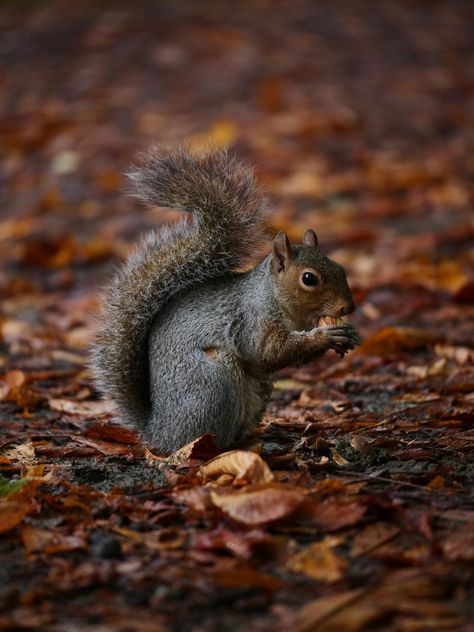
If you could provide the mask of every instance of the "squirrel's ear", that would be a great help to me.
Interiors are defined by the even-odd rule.
[[[310,228],[305,231],[303,239],[303,243],[309,246],[316,247],[318,247],[318,239],[316,233]]]
[[[272,265],[276,274],[280,274],[287,269],[293,256],[290,243],[287,236],[284,232],[279,232],[273,242]]]

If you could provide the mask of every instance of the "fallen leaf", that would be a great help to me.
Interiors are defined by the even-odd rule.
[[[346,459],[333,448],[331,446],[330,450],[331,456],[334,462],[338,465],[342,467],[343,467],[349,464],[349,461]]]
[[[114,527],[113,531],[122,536],[132,540],[154,550],[172,550],[181,548],[184,544],[187,538],[187,534],[185,530],[178,528],[171,527],[152,531],[140,532],[125,528]]]
[[[320,627],[335,614],[361,599],[364,594],[364,589],[358,589],[329,595],[310,601],[298,610],[293,616],[288,616],[284,621],[284,625],[280,628],[294,632],[319,632],[325,628]],[[340,630],[345,632],[345,628],[340,628]]]
[[[129,446],[117,443],[96,439],[96,440],[80,436],[74,435],[70,438],[78,443],[91,447],[98,451],[100,453],[106,456],[111,455],[127,456],[129,457],[133,456],[133,450]]]
[[[198,473],[204,480],[218,477],[222,475],[231,475],[235,482],[243,482],[255,484],[260,483],[271,482],[274,477],[269,467],[261,457],[253,452],[249,452],[240,450],[233,450],[219,455],[213,459],[204,464],[199,468]]]
[[[341,540],[333,537],[328,537],[323,540],[312,544],[299,552],[287,560],[286,566],[289,570],[303,574],[310,578],[318,581],[333,582],[337,581],[343,577],[348,565],[346,560],[334,553],[333,547],[341,543]]]
[[[230,517],[245,524],[256,525],[272,522],[286,518],[294,512],[302,503],[305,499],[305,495],[301,491],[275,486],[266,486],[256,489],[222,493],[211,491],[210,497],[214,505]]]
[[[0,499],[0,534],[9,531],[18,525],[23,519],[27,515],[31,512],[32,508],[31,504],[27,502],[14,501],[2,499]]]
[[[84,535],[69,535],[63,534],[58,531],[37,528],[30,525],[24,525],[21,530],[21,535],[25,549],[28,554],[39,552],[50,554],[61,552],[71,551],[85,548],[87,544]]]
[[[335,531],[344,527],[355,524],[361,520],[367,511],[367,507],[363,500],[359,499],[355,501],[347,502],[334,498],[328,498],[321,501],[316,501],[312,499],[308,499],[307,505],[301,510],[312,519],[321,530],[326,531]]]
[[[113,413],[110,402],[106,401],[77,401],[65,399],[50,399],[48,402],[49,407],[53,410],[69,414],[78,415],[89,417],[93,417],[107,414],[108,415]]]
[[[0,449],[2,455],[14,461],[17,461],[23,464],[32,464],[35,459],[35,449],[31,440],[24,443],[17,443],[9,444]]]
[[[434,349],[436,354],[443,357],[453,360],[460,365],[464,365],[469,362],[474,362],[474,351],[466,347],[457,347],[446,345],[436,344]]]
[[[210,499],[210,492],[209,488],[200,486],[196,486],[185,489],[173,490],[172,497],[176,503],[185,505],[197,512],[204,512],[212,507],[212,503]]]
[[[462,560],[468,562],[474,562],[474,522],[473,522],[460,529],[458,529],[448,535],[444,540],[441,545],[442,550],[444,554],[448,559],[457,560]]]
[[[94,439],[100,439],[130,445],[135,445],[140,443],[140,440],[136,432],[127,426],[101,422],[96,422],[86,428],[85,436]]]
[[[190,548],[196,550],[216,551],[223,550],[227,551],[240,558],[247,559],[251,559],[255,552],[256,547],[265,546],[266,552],[270,548],[274,549],[281,548],[282,540],[271,536],[264,531],[259,529],[255,529],[239,531],[236,528],[228,529],[221,526],[213,531],[201,531],[193,533]]]
[[[30,465],[27,470],[24,476],[23,477],[24,479],[33,478],[41,478],[43,477],[46,466],[45,464],[36,464],[34,465]]]
[[[263,573],[251,568],[240,567],[232,570],[232,572],[213,572],[205,576],[209,580],[215,585],[230,588],[234,588],[249,589],[254,588],[272,592],[284,588],[284,582],[279,579]]]
[[[215,436],[212,434],[205,434],[176,451],[170,455],[166,456],[155,455],[147,448],[145,448],[145,456],[147,461],[151,464],[155,462],[178,466],[187,461],[192,459],[203,460],[208,459],[218,453],[218,449],[215,442]]]
[[[0,478],[0,497],[4,497],[9,495],[19,490],[27,481],[23,479],[21,480],[11,480]]]
[[[356,349],[354,353],[359,354],[384,355],[400,351],[410,351],[419,349],[423,349],[430,345],[440,341],[440,335],[426,330],[401,327],[388,327],[381,330],[372,336],[366,338],[362,344]]]
[[[353,449],[362,454],[368,455],[373,453],[374,449],[370,442],[366,438],[359,434],[354,434],[351,438],[350,444]]]
[[[401,530],[396,525],[386,522],[381,521],[370,524],[357,534],[353,540],[350,554],[352,558],[369,553],[384,544],[392,540]]]

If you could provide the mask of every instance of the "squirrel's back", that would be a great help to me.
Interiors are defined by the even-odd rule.
[[[156,149],[147,154],[140,165],[129,174],[134,186],[135,196],[145,202],[157,206],[187,211],[193,216],[176,225],[151,232],[145,237],[117,274],[104,298],[99,330],[93,353],[93,368],[99,389],[114,402],[117,410],[123,420],[145,426],[150,412],[150,394],[148,356],[148,337],[153,320],[163,307],[180,292],[226,274],[245,263],[264,237],[263,222],[265,211],[264,199],[256,184],[252,170],[224,151],[193,155],[182,148],[169,151]]]

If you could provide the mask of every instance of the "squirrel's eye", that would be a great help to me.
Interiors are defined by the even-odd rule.
[[[304,272],[301,278],[302,282],[305,286],[312,287],[316,286],[319,284],[319,280],[317,276],[314,274],[310,272]]]

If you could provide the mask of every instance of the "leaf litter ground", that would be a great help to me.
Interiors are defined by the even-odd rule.
[[[58,2],[1,7],[4,100],[0,106],[1,160],[7,193],[2,194],[0,293],[1,297],[0,458],[0,629],[143,632],[165,630],[380,630],[468,630],[472,619],[474,542],[473,275],[472,243],[474,46],[470,3],[381,3],[370,7],[356,2],[267,4],[243,2],[238,9],[212,1],[202,4],[144,3],[134,10],[121,2],[105,9],[82,1],[66,7]],[[359,308],[353,319],[365,340],[361,348],[342,359],[330,354],[309,366],[279,373],[269,411],[254,437],[220,456],[208,436],[167,459],[151,454],[132,431],[117,426],[91,386],[85,355],[93,330],[99,284],[104,282],[140,232],[160,222],[121,194],[123,172],[137,151],[156,141],[171,142],[185,135],[198,147],[211,138],[216,145],[229,144],[254,163],[273,200],[272,226],[299,240],[306,226],[314,226],[326,251],[346,266]]]

